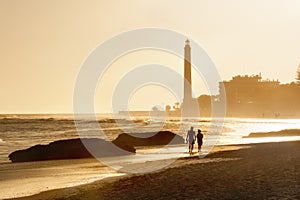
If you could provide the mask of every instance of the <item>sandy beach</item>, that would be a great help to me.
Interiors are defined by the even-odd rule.
[[[234,146],[229,146],[211,154],[201,159],[197,156],[181,158],[166,168],[152,173],[109,178],[88,184],[69,188],[48,191],[33,196],[22,198],[18,198],[23,200],[28,199],[299,199],[300,197],[300,141],[289,142],[257,144]]]
[[[247,0],[215,1],[205,0],[183,1],[129,1],[115,0],[111,1],[31,0],[16,1],[0,0],[0,147],[0,200],[99,200],[222,199],[261,199],[265,200],[300,199],[300,0],[271,0],[255,1]]]

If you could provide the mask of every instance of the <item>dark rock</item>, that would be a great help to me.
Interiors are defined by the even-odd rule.
[[[101,139],[95,138],[72,139],[55,141],[50,143],[46,145],[36,145],[27,149],[15,151],[8,156],[12,162],[19,162],[36,161],[49,160],[70,159],[100,157],[117,156],[135,154],[136,150],[133,146],[151,146],[156,145],[179,144],[183,144],[184,142],[183,138],[180,136],[168,131],[162,131],[157,133],[138,133],[129,135],[124,133],[119,135],[114,141],[110,142]]]
[[[149,132],[151,133],[139,133],[129,134],[131,135],[124,133],[119,135],[113,142],[113,143],[118,144],[126,144],[130,146],[149,146],[158,145],[177,144],[182,144],[184,143],[184,139],[180,136],[171,132],[167,131],[161,131],[156,133]]]
[[[135,148],[124,144],[117,143],[113,144],[104,140],[95,138],[87,138],[81,139],[77,139],[61,140],[53,142],[47,145],[36,145],[27,149],[23,150],[19,150],[12,153],[8,156],[11,161],[14,162],[40,161],[45,160],[72,159],[81,158],[101,157],[126,155],[135,153]]]
[[[249,138],[266,137],[283,137],[296,136],[300,136],[300,129],[287,129],[279,131],[263,132],[255,132],[251,133],[247,136],[243,136],[243,138]]]

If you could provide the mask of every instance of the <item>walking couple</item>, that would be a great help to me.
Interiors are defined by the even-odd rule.
[[[192,155],[193,151],[193,145],[194,147],[195,140],[197,140],[198,146],[198,152],[202,151],[201,150],[201,147],[203,143],[203,134],[202,134],[200,129],[198,129],[198,133],[196,136],[195,133],[194,129],[195,128],[191,127],[187,134],[186,140],[189,146],[189,154]]]

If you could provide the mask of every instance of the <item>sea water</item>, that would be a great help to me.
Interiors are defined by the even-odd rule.
[[[127,169],[145,172],[145,167],[150,165],[140,165],[141,167],[137,169],[135,164],[158,160],[165,160],[169,158],[177,158],[185,155],[187,146],[183,145],[161,148],[137,148],[137,155],[131,156],[116,157],[106,158],[103,162],[91,159],[81,159],[65,161],[49,161],[22,163],[11,163],[8,159],[8,155],[12,152],[20,149],[24,149],[39,144],[47,144],[54,141],[81,137],[76,128],[73,115],[0,115],[0,199],[30,195],[43,191],[52,189],[68,187],[89,182],[111,176],[123,175],[117,170]],[[152,119],[147,116],[135,118],[130,120],[120,117],[116,118],[109,115],[99,115],[96,122],[88,119],[79,120],[80,126],[89,137],[94,137],[108,140],[112,140],[122,133],[156,132],[162,130],[168,130],[185,137],[188,129],[192,126],[203,131],[204,135],[204,146],[212,140],[212,144],[217,145],[247,144],[252,143],[296,140],[300,140],[300,137],[288,137],[242,138],[253,132],[264,132],[277,131],[287,129],[300,129],[300,119],[244,119],[238,118],[216,119],[203,118],[199,119],[195,118],[188,119],[172,118],[162,120],[158,119]],[[161,162],[157,169],[170,163]],[[156,170],[152,168],[149,170]]]
[[[168,130],[185,137],[186,132],[192,125],[196,129],[200,128],[204,133],[204,135],[209,135],[215,131],[217,135],[217,144],[221,145],[228,144],[243,144],[257,142],[265,142],[275,138],[266,139],[260,138],[256,139],[252,138],[242,138],[253,132],[264,132],[277,131],[287,129],[300,129],[300,119],[255,119],[231,118],[221,119],[216,123],[212,122],[209,118],[199,119],[192,118],[191,120],[178,118],[172,118],[161,122],[152,120],[148,117],[142,117],[136,118],[133,122],[125,119],[115,121],[108,115],[99,115],[97,118],[99,126],[95,126],[93,121],[86,120],[81,122],[85,124],[85,132],[88,132],[88,136],[102,139],[111,140],[115,138],[122,132],[156,132],[162,130]],[[64,115],[0,115],[0,163],[9,162],[8,155],[14,151],[27,148],[39,144],[47,144],[51,142],[64,139],[79,138],[79,136],[74,121],[73,115]],[[277,138],[276,141],[283,141],[288,138]],[[297,137],[293,137],[289,139],[297,139]],[[98,131],[101,129],[101,133]]]

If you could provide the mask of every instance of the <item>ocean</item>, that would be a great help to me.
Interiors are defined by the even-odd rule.
[[[58,115],[51,114],[40,115],[0,115],[0,199],[30,195],[47,190],[68,187],[93,181],[112,176],[117,176],[122,175],[127,172],[147,172],[159,169],[170,163],[164,162],[161,165],[146,169],[145,165],[137,169],[135,164],[141,164],[159,160],[165,160],[169,158],[176,158],[187,155],[187,150],[186,145],[170,146],[159,148],[137,148],[137,155],[132,156],[113,157],[98,161],[90,159],[83,159],[64,161],[48,161],[21,163],[11,163],[8,158],[9,154],[14,151],[27,148],[39,144],[47,144],[54,141],[65,139],[78,138],[84,136],[78,134],[73,115],[58,114]],[[220,145],[232,145],[296,140],[300,140],[299,136],[289,137],[242,138],[253,132],[263,132],[278,131],[288,129],[300,129],[300,119],[250,119],[234,118],[218,119],[212,120],[208,118],[199,119],[195,118],[188,119],[174,118],[165,119],[162,121],[159,119],[150,119],[148,116],[129,119],[107,115],[97,115],[97,122],[86,119],[76,120],[80,125],[81,131],[85,133],[84,137],[90,137],[112,140],[118,136],[122,132],[130,133],[155,132],[162,130],[168,130],[180,135],[185,138],[187,130],[192,126],[203,131],[204,135],[204,152],[205,146]],[[205,151],[209,152],[210,148]]]
[[[219,119],[220,122],[213,123],[209,118],[199,119],[194,118],[190,120],[177,118],[172,118],[162,122],[149,119],[149,117],[140,117],[133,119],[134,123],[120,116],[116,121],[108,115],[98,115],[97,118],[100,128],[105,133],[105,137],[99,132],[98,128],[93,125],[93,121],[83,119],[81,124],[84,124],[85,132],[91,137],[111,140],[117,137],[122,132],[132,133],[141,132],[156,132],[160,130],[167,130],[176,133],[185,137],[186,131],[193,125],[196,129],[200,128],[206,133],[216,132],[220,131],[217,144],[221,145],[228,144],[241,144],[257,142],[265,142],[269,139],[259,139],[241,138],[248,135],[252,132],[264,132],[277,131],[287,129],[300,129],[300,119],[253,119],[235,118]],[[51,142],[64,139],[79,138],[74,121],[73,115],[67,114],[44,114],[26,115],[0,115],[0,163],[5,163],[9,162],[8,155],[14,151],[30,147],[37,144],[47,144]],[[281,138],[282,141],[288,138]]]

